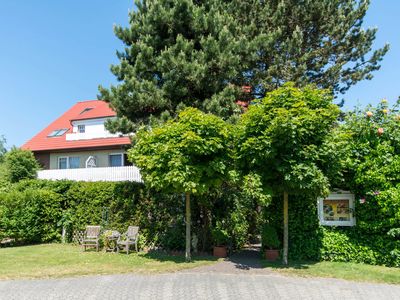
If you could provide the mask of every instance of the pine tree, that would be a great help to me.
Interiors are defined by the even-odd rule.
[[[109,101],[120,117],[108,127],[115,131],[133,131],[136,125],[149,122],[154,117],[163,119],[176,115],[176,111],[185,106],[193,106],[227,119],[242,111],[235,101],[243,97],[247,99],[264,97],[266,93],[290,81],[300,87],[313,82],[317,87],[330,89],[336,93],[342,93],[360,80],[372,78],[372,72],[379,69],[379,63],[388,49],[388,45],[370,53],[377,29],[362,29],[362,22],[369,5],[369,0],[224,0],[144,0],[136,2],[137,10],[130,12],[130,24],[129,28],[115,27],[116,36],[126,45],[124,51],[116,53],[121,63],[110,68],[120,83],[107,89],[100,86],[100,98]],[[247,85],[252,90],[240,88]]]

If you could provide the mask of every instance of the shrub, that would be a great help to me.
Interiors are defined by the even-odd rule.
[[[213,241],[214,246],[227,246],[229,242],[229,236],[227,231],[224,227],[224,226],[223,222],[219,221],[217,221],[215,227],[211,229],[211,233]]]
[[[262,232],[262,249],[279,249],[281,243],[278,237],[278,235],[276,229],[272,226],[270,224],[266,223],[263,227]]]
[[[15,191],[5,194],[0,194],[0,226],[3,230],[3,236],[14,238],[20,243],[30,243],[47,242],[59,240],[61,235],[61,231],[57,223],[61,216],[61,197],[52,191],[42,189],[38,190],[28,189],[22,192]]]
[[[13,147],[10,151],[5,154],[4,158],[6,169],[7,176],[10,182],[14,183],[19,181],[22,179],[31,178],[35,178],[37,170],[39,170],[39,165],[31,151],[24,150]]]

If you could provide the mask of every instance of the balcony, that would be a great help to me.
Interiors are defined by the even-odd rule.
[[[142,182],[141,176],[138,168],[134,166],[124,166],[122,167],[109,167],[89,168],[67,169],[44,170],[38,171],[37,176],[38,179],[56,180],[63,180],[86,181],[110,181],[114,182],[119,181],[129,181]]]

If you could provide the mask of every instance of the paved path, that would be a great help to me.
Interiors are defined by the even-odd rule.
[[[400,299],[400,286],[380,284],[359,283],[335,279],[287,277],[268,270],[262,269],[257,258],[253,256],[249,255],[237,255],[232,257],[230,261],[225,261],[212,266],[201,267],[176,273],[155,275],[135,275],[131,274],[102,276],[92,276],[76,278],[45,280],[34,280],[0,281],[0,299],[38,299],[42,300],[49,299],[166,299],[272,299],[330,299]]]

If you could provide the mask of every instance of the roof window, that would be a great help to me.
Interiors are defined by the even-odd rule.
[[[57,129],[53,131],[47,136],[50,137],[56,137],[64,135],[68,130],[69,129]]]
[[[80,114],[81,115],[93,109],[93,107],[88,107],[84,109],[83,109]]]

